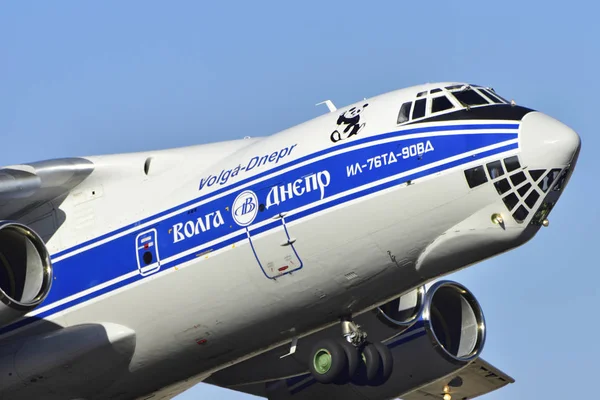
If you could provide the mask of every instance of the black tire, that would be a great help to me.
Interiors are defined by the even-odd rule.
[[[318,342],[313,348],[309,362],[309,369],[314,378],[319,382],[326,384],[334,382],[342,376],[347,368],[348,359],[342,346],[337,341],[330,339],[326,339]]]
[[[369,382],[375,381],[378,375],[380,368],[381,361],[381,357],[376,347],[371,343],[367,343],[364,347],[362,353],[364,361],[365,367],[365,377],[368,383]]]
[[[346,354],[347,362],[346,368],[340,376],[335,382],[336,384],[340,384],[342,385],[348,383],[356,373],[359,367],[360,359],[359,350],[353,345],[344,339],[340,340],[340,344]]]
[[[377,378],[372,382],[377,385],[381,385],[386,383],[390,377],[393,371],[394,360],[391,352],[389,348],[385,345],[379,342],[374,344],[374,346],[377,350],[380,356],[381,361],[379,370]]]

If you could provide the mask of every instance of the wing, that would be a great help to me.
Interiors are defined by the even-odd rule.
[[[471,399],[486,394],[515,382],[513,378],[498,369],[484,360],[480,358],[470,364],[460,372],[427,385],[402,396],[402,400],[422,400],[439,399],[443,396],[445,383],[450,381],[449,391],[453,398],[460,399]]]
[[[64,158],[37,162],[28,164],[17,165],[0,168],[0,220],[11,219],[15,220],[32,210],[69,192],[93,172],[94,166],[91,161],[81,158]]]
[[[229,387],[230,389],[274,400],[314,400],[336,398],[343,398],[347,400],[381,400],[390,398],[390,390],[381,388],[373,388],[366,390],[352,384],[338,385],[324,385],[316,383],[308,373],[294,377],[260,383]],[[447,384],[452,399],[472,399],[494,391],[514,382],[514,379],[487,362],[480,358],[454,374],[445,377],[404,394],[396,393],[391,397],[398,397],[404,400],[440,400],[444,394],[444,388]],[[392,382],[388,382],[385,386],[395,384]]]

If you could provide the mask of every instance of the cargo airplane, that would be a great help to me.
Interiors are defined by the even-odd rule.
[[[444,276],[527,243],[544,225],[573,173],[581,145],[577,132],[550,116],[504,99],[490,87],[452,82],[414,86],[366,99],[339,109],[327,99],[328,113],[277,134],[159,151],[57,159],[1,167],[0,173],[0,400],[168,399],[201,382],[274,400],[295,399],[470,399],[515,382],[509,375],[480,358],[486,335],[485,316],[473,292]]]

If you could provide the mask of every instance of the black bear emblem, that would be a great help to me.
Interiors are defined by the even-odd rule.
[[[353,107],[340,115],[337,121],[338,129],[332,132],[330,136],[331,141],[335,143],[341,140],[343,140],[356,135],[362,130],[366,123],[360,123],[360,113],[369,105],[366,102],[362,107]]]

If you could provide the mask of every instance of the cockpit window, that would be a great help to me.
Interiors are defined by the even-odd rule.
[[[450,109],[454,107],[452,103],[450,101],[446,96],[440,96],[442,97],[437,97],[432,99],[432,108],[431,112],[434,113]]]
[[[483,93],[486,96],[492,101],[495,103],[502,104],[507,102],[504,101],[497,95],[491,91],[486,89],[480,89]]]
[[[416,119],[425,116],[426,106],[426,99],[420,99],[416,101],[415,102],[414,108],[413,112],[412,119]]]
[[[467,106],[472,106],[488,104],[488,101],[486,100],[474,90],[470,87],[463,90],[455,91],[451,93],[463,104]]]
[[[451,85],[444,88],[439,87],[424,91],[418,92],[414,101],[410,102],[406,102],[402,104],[397,117],[397,124],[402,124],[449,110],[461,109],[465,108],[468,109],[473,106],[479,106],[508,103],[505,99],[498,95],[492,88],[464,83]]]
[[[412,106],[412,102],[407,102],[401,105],[400,111],[398,115],[397,122],[398,124],[403,123],[409,120],[410,113]]]
[[[497,94],[493,88],[488,88],[488,91],[494,96],[499,99],[504,103],[509,103],[509,101],[508,101],[504,98],[498,94]]]

